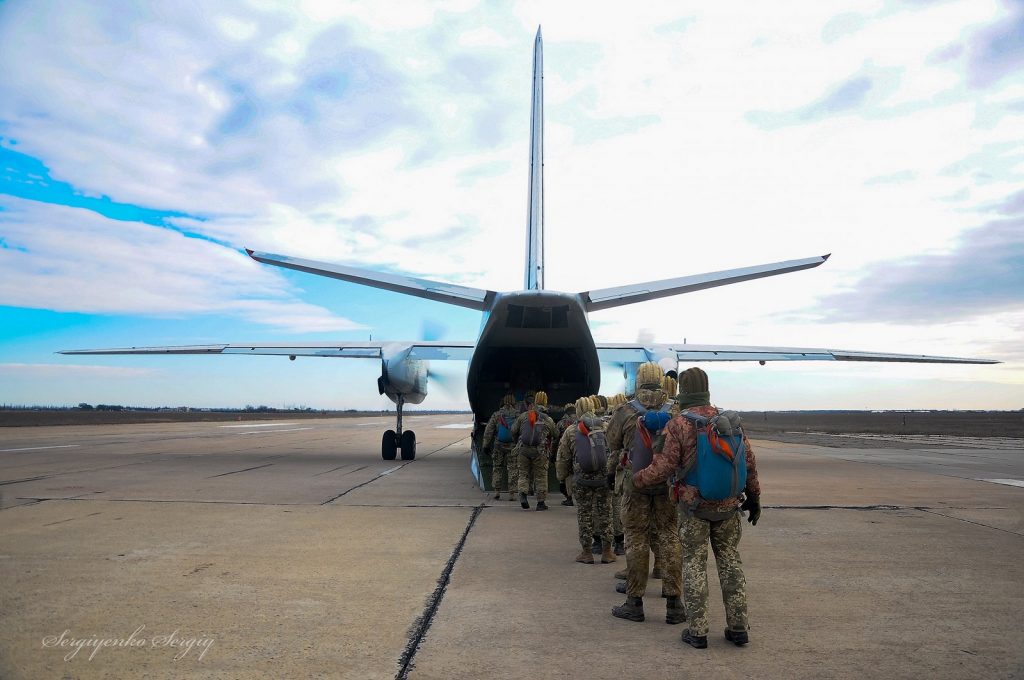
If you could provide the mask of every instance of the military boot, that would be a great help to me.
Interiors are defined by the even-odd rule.
[[[659,562],[656,560],[651,573],[651,578],[660,580],[664,578],[664,572]]]
[[[545,501],[541,500],[542,501],[538,501],[536,508],[537,511],[543,511],[548,510],[548,506],[546,505]]]
[[[574,502],[572,497],[569,497],[565,499],[560,503],[564,506],[574,506]]]
[[[686,622],[686,619],[684,606],[679,596],[671,596],[667,598],[666,611],[666,623],[672,625]],[[727,635],[728,638],[728,630]]]
[[[624,535],[621,534],[614,537],[614,550],[615,554],[621,556],[625,555],[624,540]]]
[[[698,636],[691,633],[689,629],[685,629],[682,633],[681,638],[684,643],[698,649],[703,649],[707,648],[707,635]]]
[[[624,568],[614,573],[614,579],[623,580],[628,577],[628,568]]]
[[[602,539],[598,536],[594,536],[592,546],[592,553],[597,555],[602,553]]]
[[[494,492],[493,499],[496,500],[500,500],[501,498],[501,492],[497,489],[495,489],[495,494]]]
[[[617,561],[617,558],[613,552],[611,545],[605,544],[602,549],[601,556],[601,563],[604,564],[615,562]]]
[[[726,629],[725,632],[725,639],[730,642],[734,643],[737,646],[742,646],[749,643],[749,636],[747,631],[734,631]]]
[[[627,581],[619,581],[616,585],[615,589],[617,593],[625,594],[627,590]]]
[[[576,562],[586,564],[594,564],[594,560],[593,556],[589,551],[585,549],[581,549],[580,553],[575,559]]]
[[[645,618],[643,607],[643,601],[642,597],[631,597],[627,596],[626,602],[622,605],[613,608],[612,613],[615,617],[637,622],[643,622]]]
[[[519,498],[520,504],[523,509],[529,509],[530,507],[528,499],[526,493],[519,492]]]

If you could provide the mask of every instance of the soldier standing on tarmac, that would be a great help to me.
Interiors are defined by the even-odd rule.
[[[513,479],[513,464],[509,461],[514,441],[511,432],[512,427],[519,415],[516,405],[515,397],[511,394],[506,394],[503,399],[502,407],[491,415],[484,432],[482,447],[485,455],[491,455],[492,461],[492,484],[495,500],[500,500],[503,487],[503,477],[507,477],[507,488],[509,495],[508,501],[513,500],[516,489],[514,485],[518,480],[518,475]]]
[[[681,583],[681,547],[677,531],[677,512],[666,484],[652,484],[645,488],[635,487],[633,476],[649,465],[656,440],[668,419],[665,393],[661,388],[662,370],[656,362],[646,362],[637,369],[637,398],[618,410],[607,428],[606,435],[609,449],[624,451],[622,518],[625,534],[627,566],[626,603],[612,609],[613,616],[633,621],[644,621],[643,597],[647,585],[650,550],[660,558],[664,572],[662,593],[667,599],[666,624],[684,623],[685,617],[680,597]]]
[[[558,439],[560,442],[565,431],[576,423],[577,419],[577,412],[575,403],[570,403],[565,405],[562,418],[557,423]],[[573,494],[572,477],[570,476],[566,481],[561,484],[560,490],[566,498],[560,503],[564,506],[574,506]]]
[[[567,429],[560,440],[555,474],[563,485],[567,479],[574,478],[579,538],[581,551],[574,561],[593,565],[594,559],[591,547],[592,537],[598,536],[602,546],[601,563],[611,563],[617,560],[612,550],[610,519],[610,492],[605,483],[605,469],[607,456],[602,422],[594,412],[592,398],[582,397],[576,402],[576,411],[580,416],[577,423]]]
[[[706,648],[709,629],[707,563],[709,541],[716,560],[727,620],[726,640],[740,646],[749,643],[745,580],[738,548],[741,532],[740,510],[749,511],[748,521],[755,526],[761,515],[760,488],[755,458],[745,434],[741,438],[746,460],[734,464],[745,464],[746,478],[743,491],[734,488],[726,493],[724,500],[706,501],[699,488],[691,484],[695,479],[686,474],[676,482],[674,492],[681,510],[681,532],[683,548],[684,594],[689,626],[682,634],[683,642],[699,649]],[[698,430],[692,416],[709,420],[720,415],[720,410],[711,405],[707,374],[696,366],[685,371],[680,378],[679,404],[683,412],[666,425],[663,447],[654,454],[652,464],[634,476],[634,485],[646,488],[659,488],[676,468],[686,471],[693,470],[697,457]],[[726,425],[733,434],[739,427],[739,416],[733,412],[735,422]],[[734,437],[730,452],[737,450],[738,437]],[[723,426],[720,418],[716,430],[722,433]]]
[[[548,401],[547,393],[538,390],[533,396],[527,395],[528,410],[520,415],[513,424],[512,435],[514,440],[513,455],[518,457],[519,473],[518,487],[520,503],[523,509],[529,509],[528,494],[532,483],[536,491],[538,511],[547,510],[546,499],[547,494],[549,458],[557,444],[557,426],[545,412]]]

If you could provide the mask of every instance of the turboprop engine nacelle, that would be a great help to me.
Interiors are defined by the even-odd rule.
[[[428,381],[428,361],[408,358],[408,348],[392,356],[386,356],[382,361],[382,371],[378,383],[379,393],[387,396],[396,403],[401,399],[406,403],[418,404],[422,402],[427,395]]]

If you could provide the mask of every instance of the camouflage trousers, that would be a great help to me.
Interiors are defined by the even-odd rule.
[[[509,465],[507,460],[512,449],[511,444],[507,444],[495,441],[492,451],[492,486],[495,493],[507,489],[512,492],[513,486],[503,484],[506,477],[511,481],[511,465]]]
[[[622,521],[625,534],[625,545],[627,564],[627,595],[631,597],[643,597],[647,587],[650,553],[652,548],[664,571],[663,588],[664,594],[669,597],[679,596],[681,589],[681,554],[682,548],[677,528],[678,517],[676,507],[666,490],[665,494],[649,495],[634,491],[625,491],[622,495]]]
[[[708,521],[684,515],[681,520],[680,532],[683,552],[683,595],[689,630],[696,635],[707,635],[709,630],[708,613],[709,594],[707,573],[708,545],[709,541],[715,557],[722,593],[728,628],[733,631],[747,631],[748,621],[745,582],[738,546],[741,536],[741,515],[737,512],[729,519],[718,521]]]
[[[602,486],[598,487],[593,487],[582,484],[574,484],[574,501],[576,508],[580,544],[586,552],[590,550],[594,536],[600,536],[605,545],[610,545],[612,541],[611,529],[609,520],[611,491],[607,487],[601,477]]]
[[[611,494],[611,512],[612,530],[614,536],[620,536],[624,533],[621,516],[622,500],[622,492],[614,493]]]
[[[508,479],[508,490],[510,494],[514,494],[518,491],[519,467],[518,454],[513,446],[508,451],[506,455],[506,463]]]
[[[523,493],[529,493],[531,482],[536,491],[537,502],[546,501],[548,482],[548,473],[549,459],[546,451],[541,450],[538,456],[532,460],[526,455],[518,454],[518,492]]]

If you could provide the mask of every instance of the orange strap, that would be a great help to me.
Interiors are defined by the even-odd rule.
[[[583,421],[579,421],[578,426],[579,431],[586,436],[589,436],[590,433],[588,429]]]
[[[644,443],[647,448],[653,448],[653,441],[650,434],[647,430],[643,423],[642,417],[637,419],[637,427],[639,432]]]
[[[536,411],[532,410],[529,411],[528,419],[531,424],[532,425],[536,425],[537,419],[537,415]]]

